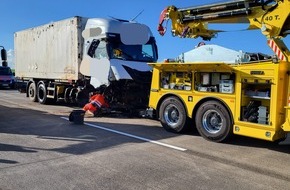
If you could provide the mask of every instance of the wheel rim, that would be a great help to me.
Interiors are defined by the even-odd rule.
[[[223,120],[221,116],[217,111],[213,110],[209,110],[205,112],[202,119],[202,125],[207,132],[213,134],[217,133],[221,130],[223,122]]]
[[[31,98],[35,97],[35,89],[31,86],[34,84],[31,84],[29,88],[29,97],[33,97]]]
[[[176,127],[178,122],[179,122],[179,112],[176,106],[172,105],[170,105],[166,107],[164,113],[164,118],[167,124],[169,125],[173,128],[175,128]]]
[[[45,95],[44,89],[41,87],[39,87],[39,91],[38,96],[40,100],[43,100]]]

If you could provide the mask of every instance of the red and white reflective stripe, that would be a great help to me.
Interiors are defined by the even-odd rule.
[[[102,104],[97,100],[93,101],[90,103],[95,107],[101,108],[102,106]]]
[[[275,40],[268,40],[268,44],[270,47],[278,57],[278,59],[283,60],[281,61],[286,61],[286,58],[282,52],[274,41]]]

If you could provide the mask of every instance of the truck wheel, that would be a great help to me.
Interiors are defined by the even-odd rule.
[[[31,101],[36,102],[38,101],[37,96],[36,86],[35,82],[31,82],[28,87],[28,96]]]
[[[70,103],[75,104],[76,102],[76,98],[78,90],[79,89],[73,88],[72,87],[72,91],[71,89],[69,96],[70,100]]]
[[[68,87],[65,89],[64,98],[65,103],[70,103],[70,95],[72,88],[73,87]]]
[[[184,132],[187,128],[186,121],[187,119],[187,115],[184,107],[180,100],[174,97],[167,97],[162,103],[160,107],[159,112],[160,121],[164,129],[170,132],[179,133]]]
[[[45,104],[47,101],[47,93],[45,85],[42,83],[41,82],[38,86],[38,91],[37,91],[38,93],[37,94],[39,103],[41,104]]]
[[[200,135],[206,139],[211,141],[218,142],[222,142],[228,139],[233,133],[232,128],[232,124],[230,116],[226,108],[220,103],[216,101],[208,101],[204,103],[198,108],[195,120],[196,124],[196,127]]]

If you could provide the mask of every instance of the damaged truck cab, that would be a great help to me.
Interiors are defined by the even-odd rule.
[[[146,64],[157,60],[157,47],[151,31],[146,25],[134,22],[115,19],[97,18],[73,17],[67,19],[21,31],[15,33],[15,63],[16,75],[18,83],[24,84],[27,96],[32,100],[44,104],[51,100],[59,102],[64,101],[68,103],[76,103],[82,107],[89,99],[90,92],[97,92],[100,88],[105,88],[104,92],[107,100],[112,108],[128,111],[135,109],[145,109],[147,106],[150,88],[151,78],[151,67]]]
[[[84,47],[84,56],[80,68],[81,73],[87,76],[91,76],[91,84],[96,88],[102,85],[106,85],[108,87],[105,91],[111,105],[118,109],[125,110],[129,108],[146,109],[146,105],[148,101],[151,79],[151,67],[146,63],[155,62],[157,59],[157,48],[154,37],[148,27],[139,23],[123,22],[117,20],[99,19],[89,19],[82,35],[85,40]]]

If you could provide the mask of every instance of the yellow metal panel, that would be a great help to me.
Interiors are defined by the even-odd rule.
[[[196,71],[200,70],[207,71],[218,71],[229,72],[233,71],[233,67],[230,65],[220,62],[211,63],[203,62],[196,62],[192,63],[185,63],[187,64],[179,63],[150,63],[151,66],[157,69],[162,70],[166,69],[166,71],[176,71],[180,72],[185,71]]]
[[[273,141],[284,138],[285,136],[285,134],[281,129],[276,131],[271,128],[263,127],[260,125],[247,122],[236,122],[233,129],[234,134],[250,137],[256,138],[269,141]]]
[[[157,107],[158,102],[160,97],[159,92],[160,89],[159,84],[160,79],[159,74],[160,74],[159,69],[153,68],[152,80],[151,87],[149,103],[149,107],[156,109]]]
[[[286,108],[286,120],[282,127],[282,129],[286,132],[290,132],[290,108],[288,105]]]

